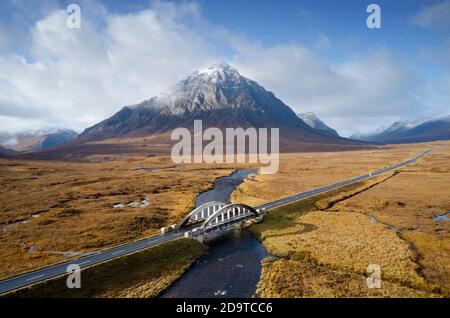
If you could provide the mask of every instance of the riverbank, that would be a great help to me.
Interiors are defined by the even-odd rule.
[[[416,273],[418,266],[414,262],[414,254],[403,241],[398,238],[393,231],[389,231],[383,226],[372,222],[364,216],[351,213],[334,213],[318,211],[315,204],[318,198],[295,203],[269,211],[266,216],[263,223],[254,225],[250,229],[261,241],[268,251],[277,257],[277,259],[266,259],[263,263],[263,269],[256,293],[258,297],[384,297],[431,297],[431,293],[421,290],[419,286],[423,286],[423,281]],[[367,266],[373,263],[382,267],[383,288],[379,290],[368,289],[365,281]]]

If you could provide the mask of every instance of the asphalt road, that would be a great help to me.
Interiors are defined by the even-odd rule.
[[[0,294],[20,288],[31,284],[49,279],[66,273],[67,267],[72,264],[77,264],[80,268],[84,268],[144,249],[150,247],[169,241],[177,239],[184,235],[184,231],[177,231],[175,232],[170,232],[164,235],[155,236],[144,239],[85,256],[63,263],[50,266],[0,281]],[[268,209],[283,205],[309,197],[320,194],[373,177],[409,164],[426,155],[432,151],[428,150],[408,160],[387,168],[379,170],[370,174],[366,174],[330,185],[314,189],[291,196],[278,200],[266,203],[256,207],[256,209]]]

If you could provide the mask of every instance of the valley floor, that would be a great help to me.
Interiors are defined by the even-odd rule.
[[[161,227],[176,223],[195,206],[195,198],[197,194],[211,187],[215,178],[231,174],[236,167],[232,166],[216,166],[174,165],[169,157],[120,157],[94,158],[86,162],[10,160],[0,158],[0,279],[58,262],[66,261],[75,257],[158,233]]]
[[[296,153],[282,154],[280,158],[280,171],[274,175],[257,175],[246,180],[233,194],[233,201],[254,205],[339,181],[398,163],[426,149],[433,148],[435,152],[415,164],[401,169],[394,175],[387,175],[321,197],[271,211],[264,222],[252,228],[267,249],[280,258],[265,261],[258,294],[263,297],[346,296],[437,296],[448,295],[449,257],[448,245],[450,229],[447,221],[433,221],[433,217],[450,209],[450,187],[450,142],[390,146],[380,149],[338,152]],[[194,206],[194,196],[210,187],[215,179],[245,166],[213,165],[174,165],[169,157],[121,156],[99,156],[80,162],[0,159],[0,279],[107,247],[154,234],[162,227],[176,223]],[[366,268],[371,263],[381,265],[383,284],[381,290],[368,290],[365,284]],[[125,291],[101,292],[95,296],[140,295],[136,287],[126,286]],[[187,262],[181,261],[178,276],[198,251],[193,249],[193,254],[186,255]],[[400,233],[393,231],[390,226],[395,227]],[[166,286],[175,278],[166,280]]]
[[[275,209],[269,212],[261,224],[253,226],[252,230],[276,259],[267,259],[263,265],[263,272],[257,292],[260,297],[439,297],[450,295],[450,225],[447,218],[440,216],[450,211],[450,142],[418,145],[433,148],[433,152],[416,163],[399,169],[394,173],[385,175],[314,198]],[[272,198],[272,192],[284,191],[291,187],[282,180],[301,179],[300,172],[287,174],[273,179],[256,177],[253,182],[257,186],[242,185],[235,195],[235,200],[252,203]],[[371,263],[381,266],[382,289],[369,289],[366,284],[367,268]],[[323,169],[323,174],[335,175],[337,169]],[[361,156],[361,162],[367,161],[366,156]],[[415,152],[420,149],[409,148]]]

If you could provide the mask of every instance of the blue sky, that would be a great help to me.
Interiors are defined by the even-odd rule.
[[[344,135],[356,132],[366,132],[394,121],[445,115],[449,113],[448,100],[450,96],[450,0],[419,0],[374,1],[356,0],[338,1],[326,0],[284,1],[259,0],[139,1],[103,0],[99,1],[5,0],[0,2],[0,123],[3,130],[16,131],[32,128],[65,127],[81,130],[111,115],[125,105],[136,103],[159,93],[196,69],[224,59],[236,67],[242,74],[256,80],[298,112],[312,111]],[[76,30],[65,28],[65,9],[69,3],[79,3],[82,13],[82,29]],[[381,8],[382,29],[368,29],[366,25],[366,6],[376,2]]]

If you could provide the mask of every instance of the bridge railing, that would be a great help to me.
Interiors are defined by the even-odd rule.
[[[203,221],[207,219],[213,214],[217,211],[221,209],[222,207],[226,206],[226,203],[219,201],[211,201],[200,206],[191,211],[177,226],[177,230],[189,224],[202,222]]]
[[[186,231],[184,234],[185,237],[194,238],[201,238],[204,234],[214,232],[220,230],[224,230],[241,225],[245,222],[250,220],[261,219],[265,212],[263,207],[257,210],[250,206],[243,204],[231,204],[222,206],[223,202],[210,202],[195,209],[178,225],[178,229],[182,229],[183,225],[195,224],[199,220],[203,220],[201,225],[191,230]],[[217,208],[210,208],[214,206]],[[212,214],[211,211],[215,211]]]
[[[249,217],[258,217],[259,213],[254,208],[244,204],[231,204],[221,208],[221,209],[217,211],[207,219],[205,221],[201,226],[201,230],[205,230],[206,228],[220,224],[227,223],[232,221]]]

